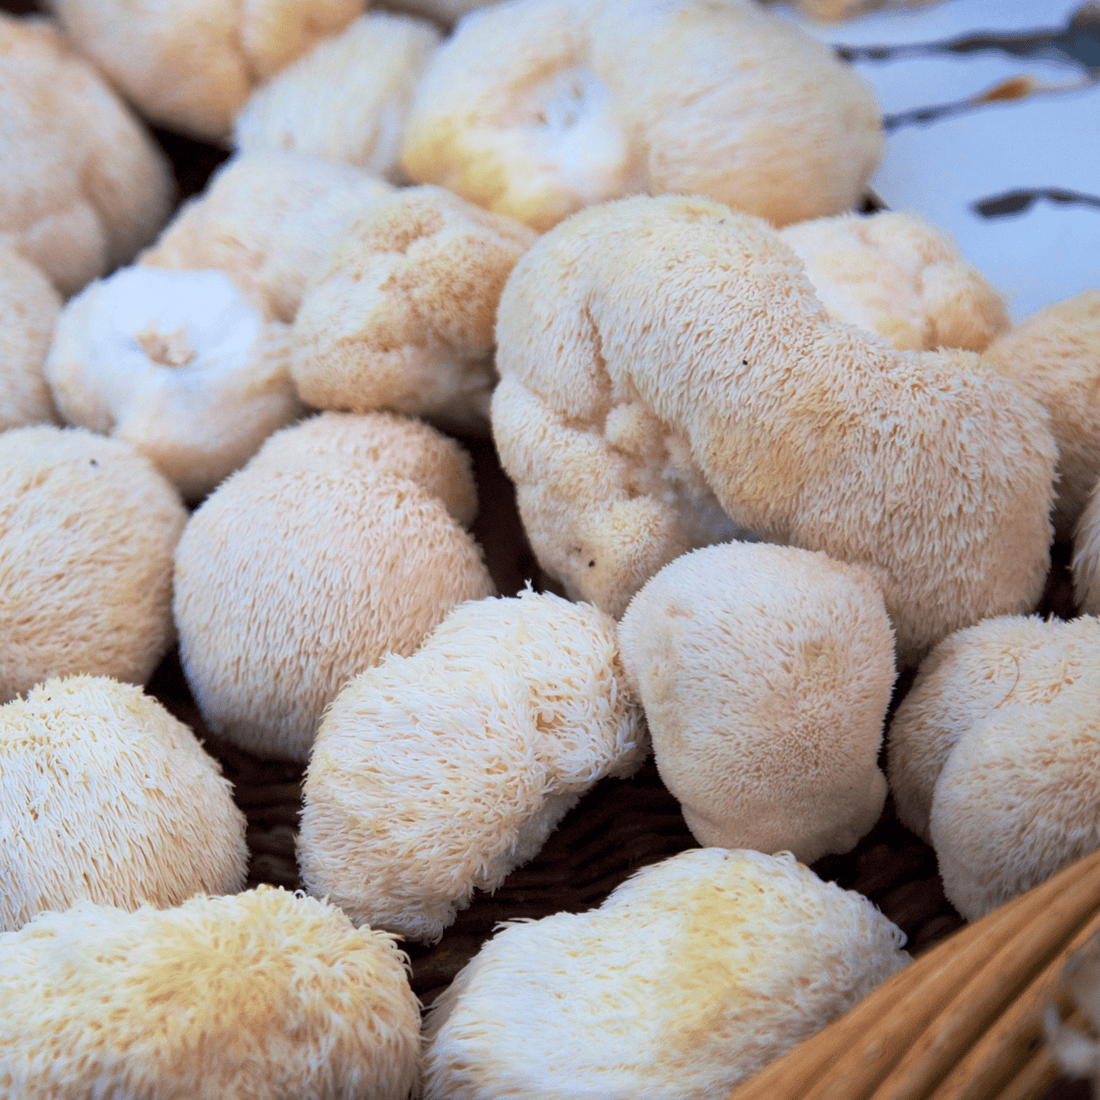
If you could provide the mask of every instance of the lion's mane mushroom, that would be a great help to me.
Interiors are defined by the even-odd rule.
[[[495,589],[476,543],[449,514],[442,500],[410,477],[417,427],[410,428],[413,440],[391,467],[371,446],[318,447],[309,426],[300,447],[293,446],[297,426],[276,433],[255,458],[220,485],[191,517],[176,552],[175,611],[183,669],[210,729],[251,752],[273,758],[306,760],[324,709],[348,679],[394,652],[410,654],[456,603],[493,594]],[[440,475],[437,464],[429,459],[422,467],[429,482]],[[381,417],[381,431],[393,433],[394,419]],[[461,479],[466,472],[456,466],[446,480]],[[371,432],[371,417],[361,417],[364,433]],[[266,457],[268,445],[279,450],[277,457]]]
[[[48,677],[73,674],[105,675],[140,685],[148,679],[175,637],[171,609],[173,552],[188,516],[178,493],[150,462],[126,443],[79,429],[37,424],[0,433],[0,702],[8,701]]]
[[[381,409],[426,416],[453,427],[472,428],[485,425],[496,375],[492,362],[496,310],[502,288],[515,263],[536,238],[533,231],[507,217],[488,213],[439,188],[427,186],[402,190],[372,207],[347,229],[342,241],[331,252],[327,268],[306,294],[291,331],[291,371],[301,397],[311,406],[362,411]]]
[[[911,214],[886,211],[865,216],[849,214],[797,223],[783,229],[780,235],[802,260],[819,299],[832,316],[878,334],[899,350],[934,350],[938,348],[959,348],[980,352],[1010,324],[1003,299],[974,266],[963,259],[953,241],[946,234]]]
[[[1098,480],[1079,519],[1074,534],[1072,563],[1073,586],[1075,598],[1082,612],[1100,616],[1100,480]]]
[[[863,78],[800,28],[760,10],[753,0],[614,0],[594,5],[576,0],[508,0],[468,15],[433,55],[417,88],[407,126],[402,162],[412,179],[443,185],[489,210],[510,215],[543,232],[579,208],[638,192],[703,194],[781,224],[848,210],[857,204],[882,152],[882,138],[875,95]]]
[[[235,155],[213,175],[204,192],[184,204],[153,245],[139,256],[139,263],[174,269],[220,269],[270,317],[288,323],[293,320],[308,284],[325,269],[330,250],[364,209],[393,190],[389,184],[353,166],[290,153],[270,151]]]
[[[263,885],[234,896],[192,898],[176,908],[159,910],[145,905],[133,913],[82,901],[67,912],[44,914],[19,931],[0,934],[0,1063],[9,1095],[26,1100],[86,1100],[91,1096],[156,1097],[160,1100],[241,1100],[256,1097],[295,1097],[330,1100],[369,1096],[375,1100],[407,1100],[417,1093],[420,1013],[406,973],[407,961],[390,935],[354,927],[334,905]]]
[[[255,90],[234,122],[233,145],[240,151],[284,150],[353,164],[395,183],[408,182],[398,162],[405,123],[417,81],[442,37],[440,29],[427,21],[380,11],[360,16],[337,35],[321,40],[307,53]]]
[[[1069,538],[1100,475],[1100,289],[1093,289],[1045,308],[1009,330],[992,343],[983,356],[983,364],[1017,384],[1021,390],[1044,406],[1050,415],[1050,426],[1058,447],[1057,492],[1053,515],[1054,528],[1060,537]]]
[[[187,499],[198,500],[245,462],[271,433],[297,419],[304,411],[290,376],[287,326],[266,320],[221,271],[169,271],[139,265],[119,270],[105,280],[93,282],[65,306],[58,320],[44,369],[58,407],[67,422],[124,439],[153,461]]]
[[[337,33],[363,11],[363,0],[255,0],[243,5],[230,0],[47,0],[49,7],[70,36],[142,115],[155,123],[203,141],[223,142],[228,139],[234,118],[256,85],[265,81],[326,36]]]
[[[663,567],[634,597],[620,623],[620,645],[629,682],[644,706],[660,777],[681,803],[686,823],[700,844],[767,851],[790,850],[804,863],[851,849],[879,818],[886,796],[886,780],[876,763],[894,678],[893,635],[879,587],[866,570],[832,561],[824,554],[764,544],[727,543],[696,550]]]
[[[948,637],[928,655],[892,722],[888,733],[888,774],[902,821],[934,845],[947,897],[968,920],[976,919],[1100,845],[1100,818],[1094,793],[1100,781],[1100,722],[1095,705],[1100,693],[1100,619],[1087,616],[1068,622],[1011,616],[990,619]]]
[[[43,369],[62,302],[56,290],[41,269],[9,248],[0,247],[0,431],[32,424],[56,422],[57,414]]]
[[[908,963],[903,934],[864,897],[823,881],[790,855],[707,848],[688,851],[642,870],[617,888],[600,908],[579,914],[562,912],[536,921],[506,923],[434,1003],[427,1018],[424,1100],[469,1100],[521,1095],[536,1100],[564,1100],[569,1097],[628,1096],[644,1100],[713,1100],[840,1015]]]
[[[502,377],[492,401],[493,432],[504,467],[516,484],[521,517],[541,565],[576,595],[620,616],[635,591],[662,565],[709,537],[698,517],[715,511],[764,536],[869,567],[880,581],[896,632],[898,663],[911,664],[946,633],[990,615],[1030,611],[1042,590],[1047,568],[1055,448],[1041,408],[1010,383],[983,370],[971,352],[899,352],[826,314],[795,256],[769,225],[704,199],[668,196],[627,199],[580,213],[539,240],[519,261],[504,289],[498,313],[496,363]]]
[[[534,856],[562,817],[599,778],[635,771],[647,751],[639,709],[626,690],[619,665],[613,620],[592,606],[526,591],[515,598],[470,601],[454,609],[417,652],[407,658],[393,654],[346,685],[327,710],[317,736],[305,782],[299,860],[306,888],[339,904],[356,923],[366,922],[422,940],[438,940],[476,888],[494,891],[512,869]]]
[[[92,66],[73,50],[51,21],[38,17],[20,19],[0,10],[0,162],[5,166],[0,184],[0,246],[12,248],[39,266],[65,296],[134,256],[167,219],[175,190],[167,160],[144,128],[115,95]]]
[[[198,893],[233,893],[244,884],[248,856],[245,840],[245,818],[235,806],[218,763],[206,753],[190,729],[139,688],[102,677],[78,676],[48,680],[0,708],[0,818],[4,823],[4,841],[0,849],[0,930],[16,930],[44,910],[63,910],[81,898],[130,910],[147,901],[161,907],[175,905]]]

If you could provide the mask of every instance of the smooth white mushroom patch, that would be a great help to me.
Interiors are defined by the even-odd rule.
[[[140,685],[148,679],[175,638],[171,609],[173,552],[188,516],[177,490],[131,445],[80,429],[41,425],[0,432],[0,703],[52,676],[76,674],[105,675]]]
[[[493,891],[514,868],[534,856],[560,820],[586,790],[604,775],[626,775],[638,767],[647,749],[640,713],[624,684],[618,661],[614,623],[597,608],[527,591],[516,598],[471,601],[456,607],[411,657],[391,655],[347,684],[325,712],[307,771],[299,849],[303,881],[312,893],[329,897],[354,919],[420,939],[437,940],[477,888]]]
[[[171,271],[135,265],[93,284],[68,303],[59,318],[45,368],[58,407],[68,422],[122,438],[151,459],[188,499],[198,499],[246,461],[273,431],[290,423],[304,411],[290,376],[287,329],[278,322],[268,322],[221,271]]]
[[[57,291],[38,267],[8,248],[0,248],[0,431],[31,424],[56,422],[57,414],[44,373],[44,365],[62,303]]]
[[[848,852],[878,819],[885,801],[886,780],[876,763],[894,679],[893,635],[880,590],[870,574],[817,553],[763,544],[728,543],[705,548],[673,560],[636,594],[620,622],[620,643],[629,680],[644,707],[660,777],[681,803],[686,823],[700,844],[771,851],[789,850],[807,864],[827,854]]]
[[[1100,846],[1100,819],[1095,794],[1100,778],[1100,618],[1085,616],[1069,622],[1018,617],[994,618],[948,637],[926,658],[913,685],[894,716],[888,735],[888,772],[901,819],[935,847],[947,897],[968,920],[974,920]]]
[[[64,296],[75,292],[90,280],[131,259],[168,218],[175,189],[166,157],[140,122],[122,102],[101,75],[48,18],[17,17],[0,10],[0,161],[5,166],[0,185],[0,247],[11,247],[41,268]]]
[[[281,150],[353,164],[397,184],[408,180],[398,164],[406,117],[417,82],[443,35],[433,23],[378,10],[360,16],[336,35],[321,40],[311,50],[254,91],[234,122],[233,145],[240,151]]]
[[[86,1100],[91,1096],[156,1097],[160,1100],[225,1100],[229,1097],[407,1100],[418,1091],[419,1005],[409,985],[405,958],[390,935],[354,928],[336,907],[302,895],[263,886],[234,896],[196,898],[166,911],[145,906],[132,913],[84,902],[63,913],[44,914],[18,932],[0,933],[0,1087],[23,1100]]]
[[[580,212],[536,242],[514,267],[497,310],[497,365],[501,378],[492,400],[493,433],[503,466],[514,482],[525,528],[542,567],[563,581],[570,593],[620,616],[632,596],[658,569],[694,545],[719,539],[695,518],[707,501],[732,527],[865,566],[876,573],[896,632],[898,664],[913,664],[945,634],[990,615],[1029,612],[1041,594],[1049,564],[1055,447],[1041,407],[966,351],[902,352],[826,314],[796,256],[769,225],[706,199],[666,196],[630,198]]]
[[[351,677],[379,662],[388,652],[412,653],[455,604],[493,594],[495,589],[477,544],[450,515],[443,501],[409,478],[386,468],[369,447],[330,448],[316,445],[307,431],[297,449],[291,429],[271,441],[278,454],[270,459],[262,448],[255,459],[220,485],[192,515],[176,553],[174,607],[184,671],[204,717],[214,732],[261,756],[306,760],[325,707]]]
[[[188,728],[139,688],[101,677],[77,676],[47,681],[0,708],[0,882],[0,930],[18,929],[43,910],[65,910],[81,899],[132,910],[146,901],[161,907],[175,905],[198,893],[232,893],[243,886],[248,859],[244,815],[234,806],[228,781]]]
[[[431,58],[413,100],[402,161],[413,180],[441,184],[486,209],[509,215],[543,232],[583,207],[636,193],[702,194],[781,224],[853,209],[883,149],[877,107],[871,87],[802,29],[760,10],[752,0],[722,2],[627,0],[595,5],[569,0],[508,0],[468,15]]]
[[[644,869],[615,890],[600,908],[582,914],[560,913],[535,921],[508,923],[488,942],[433,1005],[427,1019],[424,1100],[484,1100],[520,1096],[535,1100],[614,1096],[653,1100],[713,1100],[837,1017],[908,962],[902,933],[864,897],[824,882],[791,856],[709,848],[690,851]]]

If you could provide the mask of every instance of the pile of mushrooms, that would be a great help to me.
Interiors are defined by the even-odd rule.
[[[752,0],[409,0],[410,13],[365,12],[360,0],[137,0],[50,0],[52,17],[0,16],[0,226],[0,883],[0,1087],[26,1097],[620,1097],[715,1100],[907,966],[903,932],[868,902],[806,866],[859,845],[888,805],[936,852],[947,898],[971,921],[1100,846],[1100,752],[1100,289],[1010,326],[1004,301],[944,234],[907,213],[858,211],[883,145],[871,88],[809,35]],[[630,777],[651,754],[698,847],[640,870],[593,910],[505,924],[422,1017],[400,941],[437,942],[464,908],[538,854],[565,816],[605,777]],[[249,884],[246,824],[222,758],[300,766],[299,893]],[[499,581],[498,547],[474,538],[481,487],[475,453],[512,481],[519,514],[506,537],[538,560],[527,586]],[[221,144],[222,165],[180,206],[151,125]],[[1055,539],[1072,546],[1078,618],[1037,618]],[[153,678],[178,653],[187,705],[162,706]],[[805,0],[818,18],[844,18],[863,0]]]

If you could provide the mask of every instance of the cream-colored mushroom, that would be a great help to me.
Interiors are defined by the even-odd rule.
[[[734,1086],[841,1014],[908,963],[903,934],[864,897],[823,881],[790,855],[708,848],[688,851],[640,871],[616,889],[600,908],[579,914],[562,912],[536,921],[510,922],[496,933],[434,1003],[427,1018],[424,1100],[488,1100],[516,1095],[541,1100],[626,1095],[639,1100],[707,1100],[728,1095]]]
[[[303,400],[316,407],[359,410],[384,409],[429,417],[451,428],[484,429],[496,375],[492,361],[496,309],[504,283],[518,259],[535,240],[535,233],[509,218],[488,213],[438,187],[404,188],[371,208],[352,224],[330,255],[328,268],[306,293],[291,332],[291,371]]]
[[[146,118],[168,128],[208,142],[226,142],[234,118],[256,85],[268,79],[324,37],[337,33],[364,10],[363,0],[251,0],[246,5],[227,0],[47,0],[67,33]]]
[[[171,610],[173,552],[188,516],[176,489],[131,445],[80,429],[40,425],[0,432],[0,703],[50,677],[75,674],[105,675],[140,685],[148,679],[175,638]]]
[[[876,764],[894,679],[893,634],[878,585],[864,570],[797,548],[734,542],[707,547],[677,558],[649,580],[630,602],[620,624],[620,643],[629,682],[643,704],[660,776],[681,804],[686,823],[700,844],[771,852],[788,849],[807,865],[826,854],[848,852],[877,822],[885,802],[886,780]]]
[[[43,369],[62,302],[54,286],[38,267],[9,248],[0,247],[0,430],[39,423],[57,422],[58,417]]]
[[[0,185],[0,248],[11,248],[39,266],[65,296],[134,256],[168,218],[175,190],[167,160],[146,130],[88,61],[79,55],[51,20],[40,17],[18,18],[0,10],[0,161],[5,165]]]
[[[438,940],[477,888],[493,891],[514,868],[534,857],[562,817],[599,778],[633,772],[647,752],[640,712],[622,680],[612,620],[596,608],[527,590],[516,598],[475,600],[456,607],[413,655],[390,655],[346,684],[328,708],[315,741],[305,784],[298,858],[307,890],[339,904],[353,919],[422,940]]]
[[[282,150],[353,164],[395,183],[409,182],[398,164],[405,123],[416,85],[442,34],[435,24],[416,18],[379,11],[360,16],[338,34],[319,41],[312,49],[254,91],[234,122],[233,145],[240,151]]]
[[[198,893],[232,893],[243,887],[248,859],[244,815],[234,806],[228,781],[189,729],[140,688],[101,677],[77,676],[48,680],[0,708],[0,818],[4,823],[4,841],[0,849],[0,930],[16,930],[44,910],[63,910],[82,899],[131,910],[146,901],[160,907],[175,905]]]
[[[58,407],[67,422],[121,438],[151,459],[186,498],[196,501],[249,459],[272,432],[292,422],[304,412],[290,375],[287,326],[267,321],[221,271],[176,271],[138,265],[120,270],[106,279],[92,283],[66,305],[59,318],[44,369]]]
[[[1091,493],[1075,529],[1073,541],[1073,554],[1071,564],[1074,594],[1081,611],[1088,614],[1100,615],[1100,480],[1098,480]]]
[[[870,568],[881,585],[896,634],[899,665],[912,664],[949,632],[991,615],[1031,611],[1041,593],[1047,569],[1055,446],[1042,408],[965,351],[903,352],[827,316],[797,258],[768,225],[703,198],[637,197],[581,212],[543,237],[519,260],[505,287],[498,310],[496,363],[502,377],[492,401],[493,433],[504,467],[515,482],[521,518],[542,567],[563,581],[571,595],[592,601],[617,616],[652,573],[694,545],[723,537],[700,518],[724,513],[728,525]]]
[[[753,0],[606,0],[596,5],[582,0],[508,0],[469,14],[433,55],[418,86],[406,131],[402,164],[415,181],[441,184],[486,209],[510,215],[543,232],[582,207],[640,192],[702,194],[782,224],[852,209],[858,202],[883,150],[878,108],[870,85],[822,44],[795,25],[761,10]]]
[[[884,210],[870,215],[846,214],[787,225],[779,234],[803,262],[817,296],[832,316],[880,335],[898,350],[934,350],[938,348],[959,348],[979,352],[1008,327],[1009,319],[1003,299],[974,266],[964,260],[954,242],[943,232],[914,215]]]
[[[349,447],[339,456],[305,438],[302,448],[293,447],[292,428],[272,438],[280,460],[267,460],[264,451],[220,485],[192,516],[177,549],[174,606],[184,672],[211,730],[250,751],[266,757],[306,760],[325,708],[349,678],[379,662],[388,652],[412,653],[455,604],[495,593],[479,547],[449,514],[441,498],[375,460],[370,446]]]
[[[354,929],[337,907],[269,886],[232,896],[196,898],[164,911],[145,906],[132,913],[84,902],[63,913],[44,914],[20,931],[0,934],[0,1058],[9,1094],[27,1100],[86,1100],[90,1095],[155,1096],[160,1100],[243,1100],[247,1097],[307,1097],[330,1100],[367,1096],[381,1100],[408,1100],[418,1089],[419,1005],[409,986],[406,959],[389,934]]]

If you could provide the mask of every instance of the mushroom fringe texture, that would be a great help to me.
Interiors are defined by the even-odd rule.
[[[649,749],[639,709],[622,680],[613,621],[595,607],[528,590],[513,598],[471,601],[455,608],[412,657],[391,655],[347,684],[326,711],[306,774],[298,859],[306,888],[339,904],[356,923],[368,922],[419,940],[437,941],[476,888],[493,891],[513,869],[534,856],[567,811],[600,777],[631,774]]]
[[[10,247],[40,267],[64,296],[130,259],[167,221],[176,192],[167,159],[147,131],[84,56],[80,55],[49,18],[16,17],[0,10],[0,162],[5,166],[0,184],[0,248]]]
[[[807,865],[824,855],[849,851],[877,822],[886,799],[886,779],[876,764],[894,679],[894,638],[878,584],[865,570],[796,548],[733,542],[696,550],[663,567],[634,597],[620,623],[619,636],[623,662],[631,688],[642,701],[661,779],[682,805],[685,821],[699,844],[766,851],[789,850]]]
[[[388,934],[353,928],[336,906],[263,885],[235,896],[194,898],[171,910],[143,907],[131,913],[82,901],[67,912],[44,914],[18,932],[0,933],[0,1092],[22,1100],[88,1100],[90,1096],[190,1100],[406,1100],[418,1093],[419,1005],[408,983],[406,958]]]
[[[146,901],[161,907],[175,905],[198,893],[232,893],[243,887],[248,859],[244,816],[233,803],[229,783],[189,729],[139,688],[102,677],[78,676],[49,680],[0,708],[0,817],[4,827],[0,858],[0,931],[17,930],[43,910],[64,910],[81,899],[132,910]]]
[[[227,142],[234,119],[254,89],[327,36],[337,33],[362,12],[365,0],[251,0],[246,5],[233,0],[45,0],[65,30],[144,117],[171,130],[209,142]]]
[[[123,439],[151,459],[188,500],[198,500],[249,459],[271,433],[297,419],[304,411],[290,375],[288,329],[283,323],[268,322],[221,271],[174,271],[139,265],[119,270],[105,280],[93,282],[64,306],[44,368],[59,410],[68,422]]]
[[[406,118],[418,79],[443,35],[433,23],[380,10],[360,16],[338,34],[321,40],[308,52],[256,89],[235,120],[232,140],[238,151],[282,150],[349,163],[398,184],[409,181],[398,163]]]
[[[897,350],[935,350],[939,348],[960,348],[981,353],[1010,323],[1003,299],[974,266],[963,259],[953,241],[945,233],[911,214],[883,210],[869,215],[848,214],[797,223],[784,228],[779,235],[801,259],[818,298],[832,316],[882,336]]]
[[[1028,612],[1039,598],[1048,568],[1055,446],[1042,408],[965,351],[899,352],[854,327],[829,318],[796,257],[769,225],[703,198],[637,197],[579,213],[539,240],[517,263],[501,297],[497,327],[499,383],[492,401],[493,432],[503,466],[516,484],[520,513],[539,562],[577,598],[591,600],[617,617],[649,575],[691,547],[731,537],[699,517],[725,514],[727,525],[865,566],[877,576],[896,632],[898,664],[912,664],[947,633],[991,615]]]
[[[508,0],[470,14],[434,53],[417,88],[407,125],[402,162],[412,180],[443,185],[478,205],[545,231],[580,208],[637,193],[705,195],[783,225],[856,207],[882,154],[883,140],[874,89],[857,73],[803,29],[762,10],[751,0]]]
[[[258,756],[305,761],[325,707],[352,676],[377,663],[388,652],[411,654],[456,604],[496,593],[478,546],[449,513],[443,501],[408,476],[409,446],[395,471],[376,458],[380,448],[320,446],[311,427],[296,447],[293,426],[271,437],[272,455],[265,448],[210,495],[188,521],[176,554],[174,606],[183,672],[212,731]],[[380,417],[381,431],[393,435],[394,419]],[[424,427],[410,426],[413,441]],[[424,470],[434,477],[430,460]]]
[[[1059,538],[1070,538],[1100,475],[1100,289],[1093,289],[1045,308],[1001,335],[987,350],[982,360],[989,368],[1014,382],[1022,391],[1043,405],[1050,415],[1050,426],[1058,447],[1057,492],[1052,519]]]
[[[52,676],[84,674],[109,676],[137,684],[145,683],[175,639],[171,608],[173,554],[188,517],[178,492],[149,461],[128,444],[76,428],[36,425],[0,432],[0,704]]]
[[[307,286],[324,271],[331,250],[365,209],[394,190],[389,184],[356,167],[295,153],[260,151],[234,155],[214,173],[203,192],[184,204],[151,247],[141,254],[138,262],[157,267],[193,270],[220,269],[271,318],[287,323],[294,320]]]
[[[708,848],[688,851],[642,870],[614,891],[599,909],[577,914],[563,912],[532,922],[507,922],[434,1003],[427,1016],[424,1100],[485,1100],[521,1096],[528,1100],[561,1100],[611,1096],[653,1100],[720,1100],[738,1083],[839,1016],[908,963],[903,934],[864,897],[823,881],[790,855]]]
[[[1100,846],[1100,814],[1095,793],[1100,785],[1100,720],[1095,703],[1100,696],[1100,619],[1088,615],[1068,622],[1014,616],[993,618],[948,637],[929,654],[891,722],[888,737],[888,776],[901,820],[935,847],[946,896],[966,919],[975,920]]]
[[[1075,529],[1073,555],[1071,565],[1075,598],[1082,613],[1100,615],[1100,481],[1098,481],[1092,491]]]
[[[0,431],[33,424],[57,422],[58,417],[44,372],[44,365],[62,303],[59,294],[42,270],[10,248],[0,247]]]
[[[491,392],[497,380],[492,360],[496,311],[502,289],[517,260],[537,240],[534,232],[509,217],[488,213],[439,187],[405,188],[379,201],[348,227],[329,257],[328,266],[306,293],[291,330],[291,373],[303,400],[315,407],[365,411],[383,409],[424,416],[459,430],[487,427]]]

